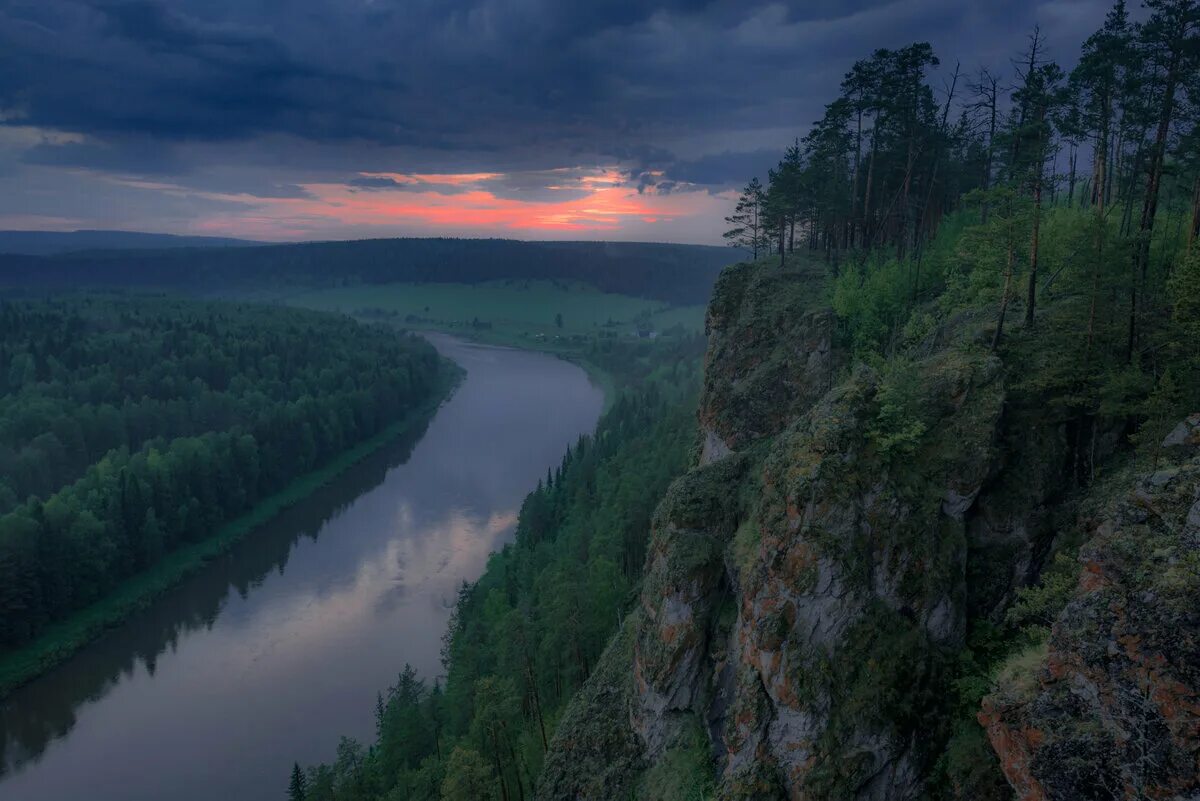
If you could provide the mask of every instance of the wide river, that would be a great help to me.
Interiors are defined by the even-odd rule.
[[[123,625],[12,696],[0,707],[0,800],[11,801],[272,801],[284,798],[291,765],[332,760],[340,735],[371,740],[375,699],[409,662],[426,678],[440,675],[439,646],[459,585],[481,574],[489,553],[511,539],[521,501],[580,435],[592,430],[602,409],[602,393],[577,366],[543,354],[471,345],[446,337],[430,336],[439,350],[467,370],[466,379],[425,428],[383,449],[272,522]]]

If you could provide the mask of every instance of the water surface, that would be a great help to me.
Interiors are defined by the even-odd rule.
[[[436,347],[468,371],[462,385],[427,425],[381,450],[269,524],[139,614],[59,667],[9,697],[0,710],[0,801],[234,801],[283,798],[291,765],[331,760],[340,734],[371,739],[375,693],[391,684],[406,661],[427,677],[438,675],[440,641],[459,585],[480,575],[489,553],[511,537],[521,500],[577,437],[595,427],[603,396],[578,367],[546,355],[473,345],[431,334]]]

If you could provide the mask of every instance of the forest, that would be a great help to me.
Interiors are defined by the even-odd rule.
[[[445,381],[438,355],[424,340],[332,315],[282,308],[184,300],[165,296],[81,294],[2,302],[0,315],[0,648],[13,648],[37,636],[46,626],[101,598],[125,579],[149,568],[180,545],[205,539],[223,524],[354,445],[384,430],[431,397]]]
[[[587,358],[614,372],[624,392],[600,421],[594,434],[580,439],[521,506],[514,542],[493,555],[478,582],[462,585],[443,645],[444,680],[421,677],[405,665],[395,684],[380,695],[376,710],[376,743],[366,745],[344,737],[332,763],[294,770],[289,783],[292,799],[466,799],[531,797],[547,746],[567,702],[591,672],[634,597],[641,575],[651,514],[670,481],[684,469],[690,457],[703,337],[689,337],[672,344],[597,342]]]
[[[1101,411],[1129,413],[1132,423],[1160,412],[1162,403],[1197,396],[1196,343],[1200,327],[1200,68],[1200,6],[1191,0],[1148,0],[1140,21],[1118,0],[1067,71],[1050,58],[1043,34],[1035,27],[1007,70],[994,65],[946,69],[927,42],[878,51],[855,63],[808,134],[791,145],[764,182],[751,179],[730,218],[727,241],[783,263],[797,250],[820,257],[827,265],[830,300],[856,353],[890,355],[954,312],[989,305],[994,309],[991,346],[995,351],[1016,327],[1025,330],[1058,363],[1052,380],[1069,387],[1070,412],[1085,422]]]
[[[530,242],[502,239],[400,238],[245,247],[176,248],[168,250],[87,251],[44,257],[0,253],[0,288],[102,287],[142,287],[204,293],[307,288],[402,282],[478,283],[499,279],[523,279],[586,283],[602,291],[682,304],[705,303],[720,268],[737,259],[728,249],[712,246],[609,242]]]

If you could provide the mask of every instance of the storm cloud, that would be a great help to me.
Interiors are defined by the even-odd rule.
[[[147,229],[200,228],[215,203],[231,225],[242,211],[266,238],[357,235],[353,221],[313,223],[314,208],[274,231],[267,218],[321,194],[315,187],[337,184],[364,193],[490,194],[504,202],[575,202],[601,184],[579,172],[621,170],[627,191],[641,195],[645,213],[629,211],[620,231],[630,237],[717,241],[723,194],[773,163],[779,151],[819,115],[849,65],[875,48],[928,39],[946,62],[1005,67],[1037,22],[1058,56],[1068,63],[1106,8],[1105,0],[1019,0],[1005,4],[949,0],[777,2],[680,0],[589,2],[538,0],[0,0],[0,183],[5,186],[0,219],[34,218]],[[173,197],[171,220],[157,218],[138,202],[122,220],[112,199],[158,186]],[[61,196],[64,170],[89,187],[97,208]],[[656,217],[651,198],[695,194],[690,212],[679,204]],[[492,176],[453,184],[395,178],[423,174]],[[367,232],[421,233],[421,225],[397,218],[394,226]],[[195,221],[186,219],[189,191],[197,201]],[[228,233],[254,234],[252,226]]]

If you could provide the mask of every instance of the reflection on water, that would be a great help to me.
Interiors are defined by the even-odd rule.
[[[149,609],[8,699],[0,712],[0,799],[158,800],[281,798],[292,761],[309,762],[330,758],[339,735],[371,737],[373,699],[408,661],[426,676],[437,675],[440,640],[459,584],[480,574],[488,554],[511,535],[521,499],[578,436],[595,426],[602,396],[577,367],[541,354],[473,346],[437,336],[434,344],[468,370],[466,380],[426,427],[393,443],[300,503],[181,585]]]

